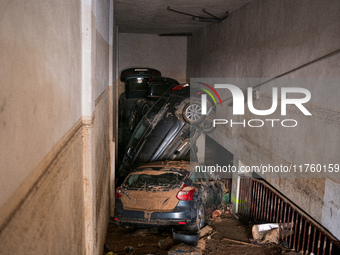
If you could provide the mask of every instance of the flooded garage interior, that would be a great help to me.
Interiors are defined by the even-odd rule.
[[[221,122],[212,133],[202,133],[196,142],[198,163],[209,165],[232,166],[238,170],[261,165],[272,166],[288,165],[298,167],[302,165],[333,166],[335,171],[319,176],[312,172],[294,177],[280,173],[274,175],[267,173],[258,174],[231,172],[219,176],[215,181],[223,181],[225,185],[222,204],[216,210],[221,215],[208,215],[204,226],[212,228],[209,233],[201,236],[206,248],[199,251],[204,254],[288,254],[292,252],[307,254],[339,254],[340,181],[338,172],[340,143],[339,104],[340,2],[330,0],[272,1],[268,0],[166,1],[95,0],[91,1],[3,1],[0,5],[1,76],[2,80],[0,99],[1,148],[0,209],[0,254],[131,254],[167,254],[171,247],[158,244],[170,239],[175,246],[173,228],[132,228],[118,227],[115,213],[117,180],[125,151],[119,147],[119,101],[126,88],[120,78],[122,71],[131,68],[151,68],[159,70],[162,76],[174,79],[180,84],[193,83],[198,79],[212,85],[225,78],[232,84],[237,84],[245,95],[248,87],[253,87],[252,102],[256,109],[269,109],[274,101],[273,88],[279,88],[304,87],[311,93],[311,99],[303,105],[312,115],[307,117],[300,108],[278,102],[276,111],[269,116],[271,121],[255,115],[247,103],[243,116],[233,116],[234,95],[225,89],[220,89],[221,105],[216,105],[215,118]],[[282,242],[278,244],[258,245],[253,239],[252,226],[275,222]],[[285,119],[295,120],[298,124],[295,128],[287,128]],[[259,118],[265,124],[259,128],[253,127]],[[189,191],[191,181],[183,177]]]

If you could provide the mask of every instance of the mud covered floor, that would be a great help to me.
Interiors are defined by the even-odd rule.
[[[203,255],[210,254],[251,255],[262,255],[289,254],[279,246],[272,244],[261,246],[251,244],[249,240],[252,236],[251,231],[251,225],[244,225],[230,214],[223,214],[221,217],[215,220],[210,220],[210,226],[214,229],[213,233],[203,238],[205,241],[205,248],[202,252]],[[124,254],[133,254],[137,255],[152,254],[160,254],[158,255],[168,254],[168,250],[172,247],[163,250],[158,247],[158,242],[168,237],[172,238],[172,234],[171,229],[159,229],[155,228],[151,229],[129,229],[118,227],[112,222],[110,222],[108,228],[106,243],[106,249],[104,254],[106,254],[110,251],[110,255],[115,254],[119,255]]]

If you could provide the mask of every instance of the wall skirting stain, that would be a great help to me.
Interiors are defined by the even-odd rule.
[[[82,128],[85,122],[80,118],[75,124],[54,147],[46,156],[37,167],[22,184],[19,188],[5,204],[0,210],[0,234],[5,229],[8,224],[12,219],[16,213],[21,207],[24,201],[35,192],[36,192],[36,188],[44,179],[50,172],[54,163],[58,158],[63,151],[77,134],[78,132],[82,132]]]

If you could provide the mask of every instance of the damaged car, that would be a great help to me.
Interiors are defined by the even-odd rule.
[[[206,216],[211,215],[214,210],[221,206],[224,189],[224,183],[215,178],[207,172],[195,172],[195,164],[192,164],[188,161],[159,161],[146,164],[137,168],[134,172],[128,175],[120,187],[116,188],[115,215],[115,221],[118,225],[125,226],[131,226],[150,227],[155,225],[159,226],[185,229],[196,232],[204,226]]]
[[[145,98],[138,99],[132,108],[130,114],[129,121],[129,125],[128,127],[130,132],[134,132],[133,131],[142,118],[147,112],[153,104],[155,102],[172,86],[181,84],[177,80],[167,77],[155,77],[150,79],[148,83],[148,90],[147,94]]]
[[[201,102],[199,98],[194,97],[190,97],[190,86],[186,84],[172,87],[169,91],[165,93],[154,103],[150,109],[142,118],[132,134],[130,139],[127,145],[127,149],[118,172],[118,184],[135,168],[145,163],[154,161],[190,159],[190,150],[200,135],[207,130],[210,130],[212,119],[208,117],[215,112],[215,108],[210,101],[208,108],[207,115],[201,115]]]
[[[140,112],[146,113],[152,102],[146,99],[147,95],[150,94],[150,89],[149,82],[154,78],[161,76],[161,71],[151,68],[137,67],[123,70],[120,77],[121,81],[124,82],[125,91],[119,96],[118,115],[118,153],[117,168],[122,161],[126,148],[128,142],[132,131],[128,128],[133,127],[138,120],[136,121],[130,119],[131,111],[141,110]],[[136,103],[140,100],[146,103],[145,107],[140,101],[137,105]],[[132,121],[131,125],[128,123]],[[140,104],[142,108],[139,108]]]

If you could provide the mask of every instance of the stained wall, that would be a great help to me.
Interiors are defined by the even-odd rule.
[[[161,71],[162,76],[172,78],[177,80],[181,83],[187,82],[186,78],[187,50],[187,37],[175,36],[159,36],[155,34],[120,33],[119,34],[119,53],[118,57],[119,63],[119,75],[124,69],[136,67],[144,67],[153,68]],[[119,89],[119,95],[124,91],[124,85],[121,81]]]
[[[339,163],[338,153],[340,146],[339,104],[337,103],[339,96],[340,50],[340,3],[335,1],[278,1],[261,0],[252,2],[230,14],[229,18],[221,23],[210,25],[188,38],[188,63],[187,72],[188,78],[231,78],[232,84],[244,89],[258,85],[273,78],[278,78],[257,87],[260,97],[254,103],[255,109],[269,109],[272,104],[272,88],[293,87],[303,87],[309,90],[312,96],[310,101],[304,105],[313,115],[305,116],[296,106],[287,106],[287,116],[280,115],[280,100],[278,110],[269,116],[256,116],[246,108],[244,116],[236,116],[232,114],[233,105],[230,92],[219,90],[222,100],[227,99],[222,106],[217,107],[217,118],[239,121],[254,119],[296,119],[299,125],[294,128],[286,128],[278,125],[274,128],[269,125],[259,128],[225,125],[221,125],[210,136],[231,152],[246,165],[250,166],[264,164],[278,165],[303,164],[334,164]],[[340,194],[338,175],[332,174],[319,178],[312,174],[285,178],[281,175],[272,176],[267,174],[263,176],[275,187],[320,223],[325,226],[336,236],[340,238],[339,224],[334,219],[340,212],[336,199]]]
[[[114,69],[116,65],[114,61],[115,41],[113,7],[113,1],[94,1],[2,1],[0,11],[0,73],[1,77],[0,96],[0,138],[1,142],[0,179],[0,254],[20,253],[25,254],[102,254],[110,208],[109,192],[114,166],[110,164],[110,154],[114,148],[109,149],[114,129],[112,124],[113,90],[115,83]]]

